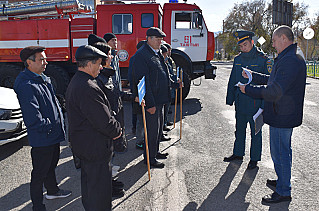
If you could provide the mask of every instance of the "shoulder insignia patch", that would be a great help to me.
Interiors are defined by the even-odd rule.
[[[273,64],[271,59],[268,59],[266,63],[267,63],[267,69],[269,73],[271,73]]]

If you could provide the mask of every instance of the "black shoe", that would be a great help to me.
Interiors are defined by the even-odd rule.
[[[115,198],[120,198],[124,196],[124,190],[121,188],[116,188],[112,187],[112,197]]]
[[[267,179],[267,180],[266,184],[273,187],[276,187],[277,183],[277,180]]]
[[[256,168],[257,166],[258,161],[253,161],[251,159],[248,165],[247,169],[251,170]]]
[[[167,131],[167,132],[171,130],[171,129],[166,126],[164,126],[163,129],[163,131]]]
[[[276,192],[273,193],[268,195],[267,195],[262,198],[262,202],[267,203],[278,203],[286,201],[290,201],[292,200],[291,196],[282,196],[280,195]]]
[[[172,126],[173,124],[173,122],[167,122],[166,125],[168,126]]]
[[[224,157],[224,162],[228,162],[236,160],[243,160],[243,156],[237,156],[233,154],[234,155],[232,155],[229,157]]]
[[[157,153],[156,158],[157,159],[167,159],[168,153]]]
[[[158,161],[154,161],[156,162],[150,164],[151,168],[162,168],[160,169],[164,168],[165,164]]]
[[[115,180],[117,179],[112,179],[112,187],[116,188],[123,189],[124,185],[122,182]]]
[[[161,139],[163,141],[168,141],[172,139],[170,137],[162,136]]]
[[[48,194],[44,197],[46,197],[46,199],[50,200],[52,199],[65,198],[71,195],[72,193],[72,191],[60,189],[57,193],[53,194],[48,195],[50,194]]]
[[[144,149],[144,144],[142,143],[136,143],[136,148],[142,150]]]

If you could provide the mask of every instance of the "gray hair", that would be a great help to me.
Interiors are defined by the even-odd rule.
[[[88,62],[90,62],[91,61],[94,65],[100,57],[97,58],[84,60],[76,61],[78,67],[82,67],[83,68],[87,66]]]
[[[294,36],[293,32],[291,28],[285,25],[281,25],[283,26],[278,26],[280,27],[276,28],[273,34],[274,35],[278,36],[279,37],[283,35],[285,35],[288,39],[290,41],[294,41]]]
[[[29,56],[26,60],[25,62],[24,60],[24,64],[27,69],[29,65],[28,65],[27,61],[28,59],[34,61],[35,63],[35,59],[36,57],[34,53],[33,55]]]

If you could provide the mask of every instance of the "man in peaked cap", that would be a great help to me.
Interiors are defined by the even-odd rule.
[[[148,139],[150,164],[152,168],[164,168],[164,163],[158,161],[158,159],[166,159],[169,153],[159,153],[159,143],[161,139],[163,128],[163,105],[169,102],[169,97],[170,87],[178,88],[181,83],[174,83],[169,76],[168,69],[160,50],[162,39],[167,35],[158,28],[152,27],[146,31],[146,42],[134,55],[131,59],[129,67],[129,71],[131,71],[131,75],[132,92],[134,96],[138,96],[137,85],[144,75],[145,77],[146,91],[144,99],[145,99],[146,111],[146,119]],[[144,161],[146,164],[146,150],[144,146]],[[139,110],[142,108],[137,104],[135,104],[135,109]]]
[[[151,27],[147,30],[146,35],[149,37],[154,36],[160,38],[166,37],[166,34],[160,29],[156,27]]]
[[[58,187],[55,173],[55,169],[59,160],[60,150],[60,142],[65,140],[64,120],[61,108],[54,91],[50,78],[43,74],[48,64],[46,60],[45,47],[39,46],[29,46],[20,51],[20,57],[25,65],[25,70],[20,73],[17,78],[14,85],[14,90],[17,94],[18,99],[20,104],[25,124],[28,130],[28,138],[31,149],[32,167],[30,189],[31,200],[33,205],[33,210],[46,210],[43,200],[43,184],[47,191],[46,198],[49,199],[63,198],[71,195],[71,191],[63,190]]]
[[[252,37],[255,35],[254,32],[241,30],[239,30],[235,32],[234,31],[233,36],[237,39],[237,43],[238,45],[246,40],[250,40],[248,39],[252,40]]]
[[[101,68],[102,58],[107,58],[106,54],[94,47],[88,45],[79,47],[76,52],[75,57],[77,62],[78,70],[73,77],[68,87],[66,94],[66,104],[69,123],[69,136],[73,151],[76,156],[80,158],[81,162],[81,181],[82,203],[86,210],[112,210],[112,184],[111,180],[112,176],[110,163],[113,153],[113,140],[121,137],[121,128],[120,123],[116,120],[112,114],[110,104],[102,90],[99,87],[95,79],[98,75]]]
[[[260,109],[263,109],[264,104],[262,100],[253,98],[243,94],[236,85],[239,82],[246,84],[248,80],[242,77],[242,66],[257,72],[269,75],[269,73],[271,62],[262,51],[255,46],[252,38],[255,34],[253,32],[249,31],[238,30],[233,34],[236,39],[241,52],[234,58],[234,62],[228,84],[226,100],[226,104],[231,106],[235,104],[236,129],[235,134],[235,141],[232,156],[223,158],[226,163],[235,160],[242,160],[244,155],[245,150],[246,130],[248,121],[250,125],[251,135],[250,161],[248,165],[248,169],[253,169],[257,167],[257,162],[261,160],[262,142],[262,135],[261,130],[255,136],[255,124],[252,116]]]

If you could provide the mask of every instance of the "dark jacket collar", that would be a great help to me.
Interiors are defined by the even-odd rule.
[[[27,68],[25,68],[25,71],[24,71],[27,77],[39,82],[44,82],[51,83],[51,82],[50,78],[45,75],[46,74],[39,75],[34,73]]]
[[[77,71],[80,76],[86,77],[92,80],[96,79],[95,78],[89,74],[83,71],[77,70],[79,71]]]
[[[292,44],[285,49],[278,55],[276,59],[280,59],[287,54],[296,54],[297,47],[297,43],[293,44]]]

